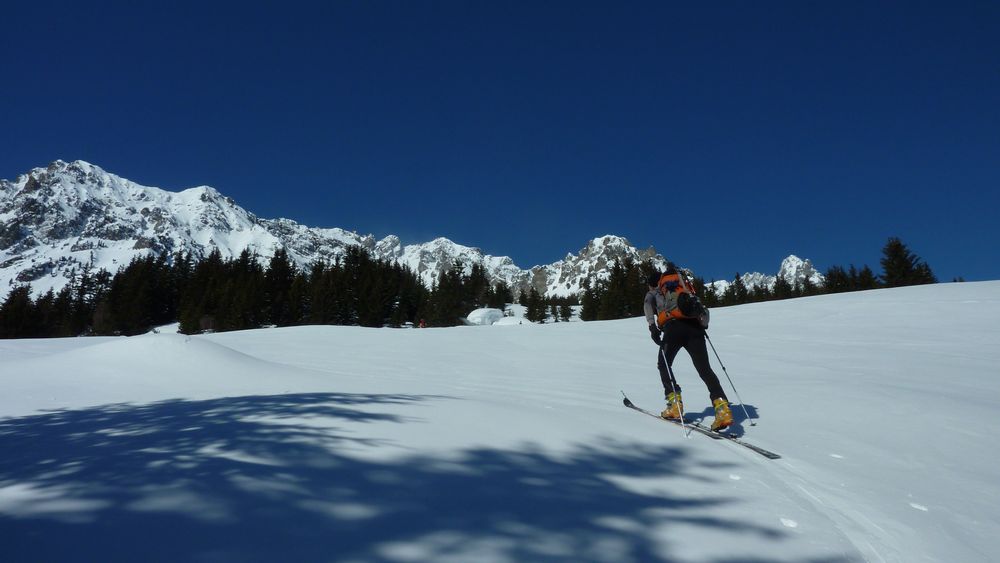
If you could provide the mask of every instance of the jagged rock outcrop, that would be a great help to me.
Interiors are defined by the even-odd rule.
[[[490,280],[505,282],[518,294],[533,287],[545,296],[556,297],[579,295],[586,280],[607,279],[612,265],[626,259],[638,262],[649,259],[662,268],[667,261],[653,248],[638,250],[622,237],[607,235],[590,240],[580,251],[552,264],[521,269],[510,257],[485,255],[479,248],[464,246],[442,237],[422,244],[405,245],[393,234],[380,239],[337,228],[311,228],[288,219],[264,219],[250,213],[212,187],[200,186],[177,192],[144,186],[107,172],[89,163],[56,161],[45,168],[37,168],[13,181],[0,180],[0,299],[17,283],[31,283],[36,294],[63,287],[84,267],[114,272],[137,256],[188,253],[199,259],[218,249],[224,258],[237,257],[245,248],[257,253],[264,262],[279,248],[284,248],[301,269],[316,261],[335,261],[351,246],[362,246],[377,258],[396,261],[412,269],[428,287],[458,261],[469,271],[473,264],[482,264]],[[792,256],[786,259],[779,274],[786,277],[817,276],[810,263]]]

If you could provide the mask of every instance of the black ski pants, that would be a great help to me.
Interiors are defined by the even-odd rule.
[[[665,395],[675,391],[680,393],[681,388],[673,374],[672,366],[675,358],[680,349],[684,348],[690,356],[693,364],[708,390],[712,401],[719,398],[723,398],[728,400],[717,376],[710,366],[706,343],[704,330],[693,321],[683,320],[671,320],[665,324],[662,335],[662,344],[658,353],[658,361],[657,365],[665,391]]]

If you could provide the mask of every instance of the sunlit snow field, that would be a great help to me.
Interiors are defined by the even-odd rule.
[[[138,337],[0,341],[0,560],[7,561],[898,561],[991,561],[1000,547],[1000,455],[992,444],[1000,427],[1000,282],[980,282],[871,291],[715,309],[710,335],[745,405],[734,405],[735,433],[783,456],[772,461],[730,443],[716,441],[622,408],[621,390],[640,406],[659,411],[663,395],[655,365],[657,352],[641,318],[604,322],[404,329],[317,326],[186,336],[163,331]],[[683,351],[675,365],[689,413],[710,416],[708,395]],[[729,391],[729,383],[714,356],[713,365]]]

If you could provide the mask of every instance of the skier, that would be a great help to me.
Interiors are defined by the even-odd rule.
[[[697,319],[682,314],[678,306],[682,292],[692,294],[689,287],[681,278],[674,265],[668,263],[666,272],[652,274],[647,279],[648,290],[644,302],[644,311],[652,339],[659,347],[657,366],[664,389],[667,405],[660,415],[667,419],[683,419],[683,407],[680,386],[674,377],[672,366],[677,353],[682,347],[687,351],[699,375],[707,387],[715,412],[715,418],[711,426],[712,430],[718,430],[730,426],[733,422],[728,400],[717,376],[710,366],[705,339],[705,330]]]

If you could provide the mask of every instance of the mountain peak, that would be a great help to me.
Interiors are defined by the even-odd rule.
[[[608,234],[603,236],[592,239],[588,244],[589,247],[602,248],[615,247],[619,248],[624,247],[630,247],[631,245],[627,239],[620,236]]]
[[[196,199],[201,201],[220,200],[224,200],[232,202],[231,198],[227,198],[216,189],[210,186],[203,185],[186,189],[178,193],[178,196]]]
[[[532,288],[547,297],[578,296],[586,283],[609,279],[611,267],[626,260],[636,264],[649,259],[657,268],[665,268],[666,260],[652,247],[636,250],[625,237],[609,234],[591,239],[577,254],[569,253],[560,261],[524,270],[509,257],[485,255],[480,248],[461,245],[443,236],[421,244],[404,245],[394,234],[381,239],[337,228],[310,228],[290,219],[260,219],[211,186],[199,186],[176,192],[143,186],[110,173],[84,160],[57,161],[19,177],[15,183],[0,180],[0,291],[8,291],[16,281],[31,283],[36,293],[60,289],[84,267],[116,271],[136,256],[154,254],[170,256],[182,251],[198,258],[218,249],[224,258],[237,257],[246,249],[257,254],[263,262],[271,258],[276,248],[284,248],[299,267],[306,268],[314,261],[334,262],[344,256],[349,246],[361,246],[376,258],[404,264],[429,286],[437,281],[441,273],[461,263],[467,275],[475,264],[482,265],[491,282],[504,281],[517,295]],[[782,264],[782,276],[811,276],[815,273],[808,261],[791,255]]]
[[[744,285],[749,288],[760,286],[773,289],[777,280],[782,279],[793,286],[802,284],[807,279],[814,285],[821,285],[825,283],[825,277],[814,268],[810,260],[800,258],[793,254],[783,259],[776,275],[763,274],[758,272],[742,274],[740,278]],[[711,284],[717,293],[723,293],[731,284],[733,280],[721,280]]]
[[[800,283],[807,279],[814,284],[818,284],[824,281],[823,276],[816,271],[809,260],[804,260],[794,255],[790,255],[783,260],[779,269],[777,276],[793,285]]]
[[[35,168],[31,173],[40,172],[46,172],[50,174],[65,174],[101,176],[109,174],[100,167],[83,160],[74,160],[69,162],[57,159],[44,168]]]

